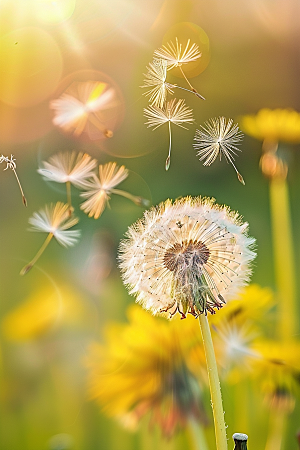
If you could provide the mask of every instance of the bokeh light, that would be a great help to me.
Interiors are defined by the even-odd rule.
[[[56,88],[62,73],[62,59],[60,50],[54,39],[44,30],[34,27],[25,27],[9,32],[0,39],[0,58],[1,62],[0,81],[0,99],[7,104],[17,107],[28,107],[39,103],[51,95]]]
[[[58,0],[60,1],[52,0],[35,0],[35,12],[36,16],[41,22],[46,23],[52,23],[52,24],[61,22],[69,19],[72,15],[75,9],[76,4],[76,0]]]
[[[199,48],[202,54],[200,58],[195,61],[191,62],[184,67],[185,74],[190,78],[196,77],[205,70],[209,63],[210,59],[210,48],[209,39],[207,35],[203,29],[199,26],[194,23],[190,22],[180,22],[182,23],[177,23],[171,27],[163,37],[163,45],[165,45],[169,42],[175,42],[176,36],[180,44],[181,42],[184,49],[186,44],[190,40],[191,44],[195,43]],[[173,74],[179,77],[183,78],[183,76],[178,68],[174,68],[172,71]]]

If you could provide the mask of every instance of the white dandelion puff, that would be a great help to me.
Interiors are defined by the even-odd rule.
[[[183,318],[189,313],[195,316],[202,314],[212,313],[248,283],[251,273],[251,263],[256,255],[253,249],[255,239],[247,236],[248,224],[243,222],[240,216],[225,206],[217,206],[212,199],[186,197],[173,202],[169,200],[145,212],[143,217],[128,229],[127,238],[121,242],[119,260],[124,283],[136,297],[137,302],[155,314],[168,313],[172,316],[178,311]]]
[[[175,39],[175,45],[173,42],[169,42],[161,48],[157,50],[155,50],[154,55],[155,58],[162,59],[166,61],[169,70],[175,67],[179,68],[184,78],[190,87],[193,93],[200,98],[204,99],[190,83],[181,66],[195,61],[201,57],[201,53],[198,46],[194,43],[190,45],[190,38],[187,42],[185,47],[179,42],[177,36]]]
[[[27,207],[27,201],[22,188],[19,178],[16,171],[16,159],[15,159],[12,154],[10,158],[3,155],[0,155],[0,163],[6,162],[6,168],[3,170],[11,169],[13,172],[16,178],[22,197],[22,201],[25,207],[26,205]]]
[[[128,177],[128,170],[123,166],[119,167],[115,162],[110,162],[104,165],[99,165],[99,178],[94,174],[92,181],[87,181],[84,186],[85,192],[83,192],[79,195],[87,200],[82,203],[80,207],[89,217],[99,218],[108,203],[111,194],[118,194],[131,200],[139,206],[148,206],[149,202],[141,197],[131,195],[130,193],[114,188]]]
[[[65,247],[73,246],[77,241],[80,236],[80,230],[68,230],[78,223],[78,218],[73,216],[70,219],[69,212],[69,205],[58,202],[55,204],[46,205],[44,209],[42,209],[38,212],[35,212],[29,220],[30,225],[32,225],[31,231],[44,232],[49,233],[44,243],[38,252],[29,264],[28,264],[21,270],[20,274],[25,275],[33,266],[49,244],[53,237],[58,241],[58,243]]]
[[[166,123],[168,123],[169,137],[169,150],[165,165],[166,170],[168,170],[170,166],[171,148],[172,144],[171,131],[171,123],[180,127],[187,129],[183,124],[189,124],[194,122],[192,110],[187,107],[182,99],[178,100],[174,99],[170,101],[162,108],[152,105],[144,109],[144,114],[147,119],[146,125],[149,127],[154,127],[153,130]]]
[[[235,170],[240,183],[245,184],[243,177],[238,171],[234,163],[234,155],[237,155],[236,151],[241,151],[237,146],[244,137],[237,124],[233,124],[233,120],[228,118],[228,122],[225,117],[220,117],[211,119],[204,124],[204,126],[201,125],[199,130],[197,130],[194,139],[194,148],[198,150],[197,155],[202,162],[204,160],[203,166],[208,166],[212,164],[220,154],[220,161],[223,154],[227,161],[231,163]]]
[[[71,184],[78,188],[82,188],[87,179],[91,178],[93,175],[93,170],[98,162],[89,155],[85,153],[78,153],[73,151],[71,152],[61,152],[51,156],[48,161],[43,161],[43,167],[38,168],[38,172],[46,179],[59,183],[66,183],[68,202],[71,211],[72,207],[71,202]]]
[[[106,122],[101,112],[116,106],[115,94],[115,90],[103,82],[93,81],[85,82],[73,82],[65,92],[57,99],[50,101],[50,108],[54,110],[54,114],[53,123],[68,133],[72,133],[76,136],[80,135],[85,131],[89,132],[87,127],[89,122],[93,124],[105,137],[109,138],[113,136],[112,131],[107,129],[104,122]]]

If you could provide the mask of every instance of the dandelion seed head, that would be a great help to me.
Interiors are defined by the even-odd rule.
[[[183,318],[189,313],[195,316],[209,312],[213,314],[228,299],[238,292],[249,280],[251,273],[250,264],[256,255],[253,250],[255,240],[247,235],[248,223],[243,223],[240,216],[225,206],[217,206],[212,199],[186,197],[173,202],[169,200],[145,212],[143,218],[129,228],[126,239],[120,243],[120,266],[124,282],[140,304],[155,314],[168,313],[171,317],[178,311]]]
[[[169,42],[165,45],[164,45],[159,49],[154,51],[154,57],[166,60],[168,65],[168,69],[171,69],[196,60],[201,57],[201,53],[198,46],[194,43],[190,45],[190,38],[187,42],[185,47],[180,43],[178,42],[178,38],[176,37],[175,42]]]

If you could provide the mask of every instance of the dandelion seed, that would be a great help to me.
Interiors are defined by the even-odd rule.
[[[130,293],[135,294],[139,303],[155,314],[168,313],[172,316],[178,311],[184,319],[187,313],[197,316],[201,314],[214,313],[215,308],[219,309],[226,299],[230,298],[248,282],[251,272],[250,263],[256,256],[252,249],[255,240],[247,236],[248,223],[243,223],[239,215],[230,211],[228,207],[215,205],[211,199],[185,197],[173,203],[169,200],[145,212],[142,219],[129,228],[126,240],[122,241],[120,248],[120,265],[124,282],[128,286]],[[179,221],[182,226],[178,227]]]
[[[234,155],[237,155],[236,151],[241,151],[237,146],[243,137],[243,135],[239,129],[237,124],[233,124],[233,120],[229,119],[227,122],[225,117],[220,117],[211,119],[204,124],[204,126],[201,125],[199,130],[196,130],[194,148],[198,151],[196,156],[200,156],[200,161],[204,161],[203,165],[208,166],[212,164],[220,154],[220,161],[222,153],[227,161],[231,163],[235,170],[239,181],[243,184],[245,184],[243,177],[238,171],[234,163]]]
[[[27,201],[24,194],[22,187],[17,174],[16,171],[16,162],[15,157],[14,159],[12,154],[10,159],[7,157],[3,155],[1,155],[0,158],[0,163],[5,162],[8,164],[4,170],[11,169],[13,172],[16,178],[22,197],[22,201],[25,207],[27,206]]]
[[[147,67],[147,73],[143,75],[145,76],[143,88],[151,87],[152,88],[143,94],[147,97],[149,97],[149,101],[151,105],[154,105],[160,108],[163,108],[165,104],[167,96],[167,93],[173,94],[175,87],[189,92],[194,93],[194,92],[177,85],[178,84],[171,84],[166,81],[167,75],[167,60],[157,59]]]
[[[44,243],[38,252],[29,264],[28,264],[21,270],[20,274],[25,275],[33,266],[42,254],[50,242],[53,237],[64,247],[73,246],[77,241],[80,236],[80,230],[68,230],[78,223],[78,218],[74,216],[70,218],[69,213],[69,205],[58,202],[55,204],[46,205],[45,209],[41,209],[39,212],[35,212],[28,222],[32,225],[31,231],[44,232],[49,233]]]
[[[169,70],[175,67],[179,68],[184,78],[190,87],[193,93],[200,98],[204,99],[191,84],[182,69],[182,65],[195,61],[201,57],[201,53],[199,49],[198,45],[194,44],[190,45],[190,38],[187,43],[184,49],[183,45],[178,43],[178,39],[176,36],[176,43],[170,42],[163,46],[159,49],[154,51],[154,57],[166,60]]]
[[[60,127],[67,132],[72,133],[76,136],[80,135],[85,131],[89,132],[87,126],[89,122],[97,128],[105,137],[109,138],[113,136],[113,132],[107,129],[104,123],[104,118],[100,112],[115,106],[115,89],[109,88],[107,84],[102,82],[89,81],[87,82],[73,82],[69,88],[57,99],[50,101],[50,108],[54,110],[55,114],[53,121],[54,125]]]
[[[149,107],[144,109],[144,114],[147,119],[146,125],[149,127],[154,127],[153,130],[166,123],[168,123],[169,133],[169,152],[166,161],[165,165],[165,169],[168,170],[170,166],[171,148],[172,144],[171,131],[171,123],[180,127],[187,129],[183,124],[186,123],[193,123],[194,120],[192,115],[192,111],[185,105],[184,100],[181,99],[179,100],[174,99],[168,102],[164,108],[160,108],[151,104]]]
[[[95,175],[93,176],[93,180],[85,182],[84,188],[87,192],[80,193],[81,197],[88,199],[79,207],[90,217],[99,218],[103,212],[110,198],[110,194],[117,194],[129,199],[139,206],[149,206],[149,201],[138,196],[134,196],[124,191],[114,188],[128,177],[128,171],[124,166],[118,167],[116,163],[109,162],[109,163],[99,166],[99,178]]]
[[[66,183],[67,189],[68,204],[70,205],[70,212],[72,208],[71,201],[71,183],[78,188],[82,188],[87,179],[91,178],[93,175],[93,169],[96,167],[97,163],[96,159],[92,159],[91,156],[85,153],[78,153],[73,151],[71,152],[61,152],[50,157],[48,162],[46,161],[43,162],[43,168],[39,168],[38,172],[46,179],[60,183]]]

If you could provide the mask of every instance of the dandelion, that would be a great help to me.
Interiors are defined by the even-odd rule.
[[[24,194],[22,187],[17,174],[16,171],[16,162],[15,157],[14,159],[12,154],[10,158],[10,159],[7,157],[3,155],[0,155],[0,163],[5,162],[7,163],[6,168],[3,170],[11,169],[13,172],[16,178],[22,197],[22,201],[25,207],[26,205],[27,207],[27,201]]]
[[[171,131],[171,123],[180,127],[187,129],[183,124],[186,123],[193,123],[194,120],[192,115],[192,111],[185,105],[184,100],[181,99],[177,101],[174,99],[170,101],[162,108],[152,105],[144,109],[144,114],[148,120],[145,124],[149,127],[154,127],[153,130],[166,123],[168,123],[169,137],[169,150],[165,165],[165,169],[168,170],[170,166],[171,148],[172,144]]]
[[[39,167],[38,172],[46,179],[60,183],[66,183],[68,203],[70,207],[70,211],[72,210],[71,199],[71,183],[78,188],[83,187],[86,180],[93,176],[93,169],[97,166],[97,161],[87,154],[73,152],[61,152],[50,157],[48,162],[46,161],[43,162],[43,168]]]
[[[28,222],[32,225],[32,231],[43,232],[47,232],[48,235],[44,243],[38,252],[29,264],[28,264],[21,270],[20,274],[25,275],[33,266],[42,254],[53,237],[64,247],[73,246],[80,236],[80,230],[68,230],[78,223],[78,218],[69,216],[69,205],[58,202],[55,204],[46,205],[45,209],[41,209],[39,212],[35,212]]]
[[[175,67],[178,67],[182,75],[190,87],[190,88],[195,95],[203,99],[204,99],[191,84],[185,74],[182,68],[182,65],[195,61],[201,57],[201,53],[198,46],[194,43],[190,45],[190,38],[187,42],[185,47],[180,43],[178,43],[178,37],[175,38],[176,43],[170,42],[163,46],[159,49],[154,51],[154,57],[162,59],[166,61],[168,66],[169,70]]]
[[[110,162],[104,165],[99,165],[99,179],[95,174],[92,181],[86,181],[84,184],[84,188],[87,192],[83,192],[79,195],[87,200],[82,203],[80,207],[89,217],[99,218],[108,203],[111,194],[117,194],[129,199],[139,206],[148,206],[149,202],[141,197],[133,195],[122,190],[116,189],[114,188],[128,177],[128,171],[124,166],[118,167],[115,162]]]
[[[169,313],[172,317],[177,311],[183,319],[189,313],[196,317],[199,317],[207,362],[215,424],[217,446],[218,450],[227,449],[226,430],[216,363],[210,331],[207,319],[207,312],[213,313],[225,303],[225,299],[234,295],[248,282],[251,272],[250,264],[256,256],[253,250],[254,239],[247,236],[248,223],[243,223],[239,214],[230,211],[228,207],[215,205],[212,199],[186,197],[173,202],[169,200],[145,212],[143,218],[129,228],[126,239],[121,242],[120,251],[120,266],[124,282],[130,293],[135,295],[138,302],[155,314]]]
[[[199,384],[188,365],[188,355],[191,349],[197,346],[198,352],[198,362],[205,368],[205,356],[198,334],[197,323],[187,320],[183,325],[178,319],[170,322],[151,316],[136,305],[132,305],[128,310],[129,323],[123,324],[111,323],[106,330],[105,344],[93,343],[89,350],[88,357],[89,378],[88,383],[91,398],[96,399],[108,415],[116,418],[127,428],[136,428],[142,417],[150,413],[150,422],[159,425],[164,435],[168,438],[179,429],[191,425],[193,421],[200,425],[208,422],[202,403],[202,391],[206,384],[204,378]],[[182,340],[182,332],[186,338]]]
[[[80,135],[86,130],[89,134],[88,123],[90,123],[98,129],[102,135],[108,138],[113,136],[112,131],[107,129],[104,123],[104,118],[101,112],[115,106],[115,89],[109,88],[106,83],[94,81],[86,82],[73,82],[69,88],[57,99],[50,101],[50,108],[54,110],[54,114],[53,123],[68,133],[73,133],[76,137]]]
[[[176,84],[171,84],[166,81],[167,75],[167,60],[158,59],[150,63],[146,74],[144,74],[145,77],[143,88],[151,87],[152,88],[143,94],[147,97],[149,97],[149,101],[151,105],[154,105],[162,109],[167,99],[167,93],[173,94],[175,87],[189,92],[195,93]],[[205,97],[199,96],[203,99]]]
[[[234,155],[236,155],[236,151],[242,151],[236,146],[241,140],[244,135],[240,132],[237,124],[233,124],[233,120],[229,119],[227,122],[225,117],[220,117],[211,119],[204,124],[204,126],[200,126],[200,130],[196,130],[194,149],[199,150],[196,156],[200,156],[200,161],[204,161],[204,166],[210,166],[220,154],[220,161],[223,154],[227,161],[231,163],[235,170],[239,181],[243,184],[245,184],[243,177],[238,171],[234,163]]]

